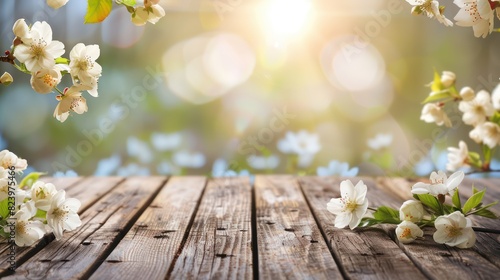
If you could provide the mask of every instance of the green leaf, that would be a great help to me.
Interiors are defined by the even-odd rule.
[[[451,205],[446,204],[442,204],[443,209],[445,213],[446,214],[450,214],[454,212],[455,210],[455,208]]]
[[[431,84],[431,89],[433,92],[437,92],[441,91],[443,87],[441,82],[441,78],[438,72],[434,69],[434,78],[432,83]]]
[[[478,192],[479,192],[479,190],[475,188],[474,183],[472,186],[472,193],[475,194]]]
[[[484,158],[485,165],[486,164],[491,162],[492,153],[492,150],[488,145],[482,144],[482,147]]]
[[[40,218],[44,220],[46,220],[46,216],[47,212],[40,209],[37,209],[37,211],[35,215],[35,217]]]
[[[500,112],[496,111],[495,110],[495,114],[491,117],[490,116],[490,121],[499,125],[500,125]]]
[[[448,90],[445,90],[441,91],[433,92],[433,94],[428,96],[423,102],[422,100],[422,104],[433,102],[435,102],[446,98],[450,98],[452,97]]]
[[[0,202],[0,215],[3,220],[7,219],[10,215],[10,212],[8,208],[8,197]]]
[[[481,202],[485,193],[485,190],[482,191],[478,192],[477,192],[473,195],[466,201],[462,210],[463,213],[466,214],[479,205]]]
[[[39,172],[32,172],[23,178],[19,185],[19,188],[23,188],[26,186],[30,189],[34,183],[38,180],[40,176],[44,175],[47,173]]]
[[[453,196],[452,197],[452,202],[454,206],[460,209],[462,208],[460,199],[459,192],[458,188],[456,188],[456,190]]]
[[[66,58],[60,57],[59,57],[55,59],[55,63],[58,64],[69,64],[70,60]]]
[[[101,22],[110,14],[112,7],[112,0],[88,0],[87,11],[85,18],[84,23],[97,23]]]
[[[495,213],[490,210],[483,208],[481,208],[481,209],[474,213],[474,215],[476,215],[484,217],[493,219],[497,219],[499,218]]]
[[[423,203],[423,204],[431,209],[436,213],[440,215],[444,214],[439,202],[437,198],[432,195],[428,194],[417,194],[417,199]]]
[[[122,1],[118,1],[122,4],[127,6],[131,6],[132,7],[136,5],[136,0],[120,0]]]
[[[381,221],[377,221],[379,220],[373,218],[365,217],[366,218],[362,218],[360,224],[359,223],[358,227],[366,227],[375,225],[381,223]]]
[[[402,221],[399,218],[399,211],[395,209],[385,206],[380,206],[373,214],[374,218],[380,222],[383,223],[389,223],[398,224]]]

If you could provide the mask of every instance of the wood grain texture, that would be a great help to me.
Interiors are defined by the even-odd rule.
[[[73,197],[79,199],[82,204],[79,211],[79,215],[90,205],[94,203],[99,197],[92,194],[109,192],[114,187],[123,179],[116,177],[110,177],[106,178],[100,177],[94,177],[84,178],[80,177],[64,178],[58,178],[47,177],[40,179],[44,182],[54,184],[58,190],[62,189],[66,190],[66,198]],[[16,261],[18,266],[21,264],[49,243],[54,240],[53,234],[48,234],[43,238],[30,247],[18,248],[16,252]],[[7,271],[9,265],[3,257],[0,266],[0,276],[4,275]],[[0,255],[3,255],[8,249],[8,244],[2,244]],[[87,190],[87,193],[82,194],[80,190]]]
[[[500,271],[498,267],[485,258],[473,248],[469,249],[461,249],[435,243],[432,236],[435,231],[433,228],[425,228],[424,233],[424,240],[418,240],[410,244],[400,244],[400,246],[411,259],[429,278],[438,279],[496,279]],[[412,199],[410,191],[415,182],[402,179],[379,178],[377,186],[399,196],[401,201]],[[404,191],[394,191],[400,189]],[[461,190],[465,188],[461,187]]]
[[[256,219],[258,249],[259,279],[336,279],[343,278],[336,264],[303,196],[297,182],[296,178],[289,176],[257,176],[255,181]]]
[[[216,178],[209,181],[192,224],[188,237],[172,269],[169,274],[169,278],[176,279],[251,279],[253,276],[251,222],[251,187],[247,178]]]
[[[132,177],[121,183],[111,192],[103,196],[97,203],[93,203],[81,216],[82,224],[77,230],[66,233],[62,240],[52,242],[20,266],[13,275],[3,278],[8,279],[61,279],[86,278],[100,264],[124,235],[124,231],[129,229],[162,186],[166,179],[165,177]]]
[[[493,179],[483,179],[477,180],[465,179],[461,186],[460,191],[462,204],[465,203],[466,199],[472,195],[472,190],[471,186],[474,185],[479,190],[487,189],[483,201],[484,205],[500,200],[500,179],[497,178]],[[481,232],[476,232],[477,239],[475,247],[477,252],[500,268],[500,235]],[[472,215],[474,216],[469,216],[473,221],[475,226],[492,229],[500,230],[500,219],[490,219]],[[498,204],[490,208],[490,209],[498,215],[500,214],[500,205]]]
[[[198,203],[206,182],[205,177],[172,177],[155,199],[148,207],[123,239],[97,270],[89,279],[146,279],[150,280],[157,279],[165,279],[168,271],[185,235],[189,223]]]
[[[350,279],[427,279],[385,231],[378,228],[355,230],[334,228],[335,216],[325,208],[330,199],[340,197],[340,186],[341,178],[334,178],[302,177],[300,181],[301,187],[318,222],[346,276]],[[368,189],[367,198],[371,204],[373,199],[379,203],[390,204],[392,199],[381,191],[373,188],[376,182],[367,178],[362,178]],[[351,180],[356,184],[359,178]]]

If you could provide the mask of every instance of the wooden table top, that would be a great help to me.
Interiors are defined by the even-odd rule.
[[[16,259],[18,267],[14,274],[8,270],[7,253],[8,247],[6,243],[1,244],[1,277],[7,279],[256,279],[437,279],[500,279],[500,241],[497,235],[478,232],[476,245],[470,249],[459,249],[437,244],[432,239],[433,229],[425,230],[425,239],[407,245],[399,244],[394,235],[394,225],[352,231],[333,227],[334,215],[326,211],[326,204],[332,197],[339,197],[340,177],[256,176],[253,187],[247,178],[165,177],[129,177],[47,178],[43,181],[54,183],[58,189],[66,189],[68,197],[75,197],[83,203],[79,213],[83,224],[77,230],[65,233],[64,238],[56,242],[52,234],[46,235],[41,241],[30,247],[17,249]],[[410,196],[409,191],[414,182],[399,178],[361,178],[367,185],[370,206],[388,205],[397,208]],[[487,188],[485,203],[500,199],[500,180],[495,179],[473,181],[477,189]],[[474,219],[476,225],[500,229],[500,220]],[[463,195],[470,196],[471,179],[462,183],[460,190]],[[360,178],[351,178],[355,184]]]

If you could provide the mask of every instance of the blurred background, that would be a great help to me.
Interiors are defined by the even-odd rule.
[[[138,27],[131,23],[130,15],[124,7],[115,5],[111,15],[101,24],[83,25],[87,2],[72,0],[59,10],[51,10],[43,0],[3,0],[0,4],[0,49],[9,50],[13,39],[12,27],[17,18],[25,18],[28,24],[44,20],[51,25],[54,39],[65,43],[67,58],[72,47],[79,42],[100,45],[101,54],[97,62],[104,68],[99,83],[99,98],[94,98],[85,93],[89,111],[82,115],[72,114],[65,123],[60,123],[52,115],[57,102],[54,95],[39,95],[30,88],[29,77],[5,63],[0,64],[0,73],[7,71],[14,75],[14,83],[7,87],[0,86],[0,148],[7,148],[27,160],[32,168],[51,174],[75,175],[194,174],[219,176],[262,173],[331,174],[351,171],[360,175],[425,176],[437,168],[445,169],[447,146],[457,146],[461,138],[472,144],[467,134],[470,129],[461,123],[459,113],[450,109],[448,113],[457,128],[449,129],[420,121],[421,103],[431,90],[424,86],[432,80],[434,70],[456,72],[458,89],[464,86],[491,91],[497,85],[500,74],[499,34],[494,33],[484,39],[473,37],[472,28],[446,27],[435,20],[409,14],[412,7],[402,0],[298,1],[272,0],[160,0],[167,15],[157,23]],[[303,160],[286,148],[286,140],[302,134],[309,157]],[[447,18],[452,19],[459,9],[449,1],[445,1]],[[71,85],[71,79],[65,75],[59,89]]]

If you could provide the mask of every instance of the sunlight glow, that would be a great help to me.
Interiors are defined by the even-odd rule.
[[[308,0],[274,0],[270,1],[265,1],[263,8],[264,9],[263,16],[263,27],[270,38],[279,39],[289,38],[300,33],[300,32],[304,30],[310,16],[311,6],[311,2]]]

